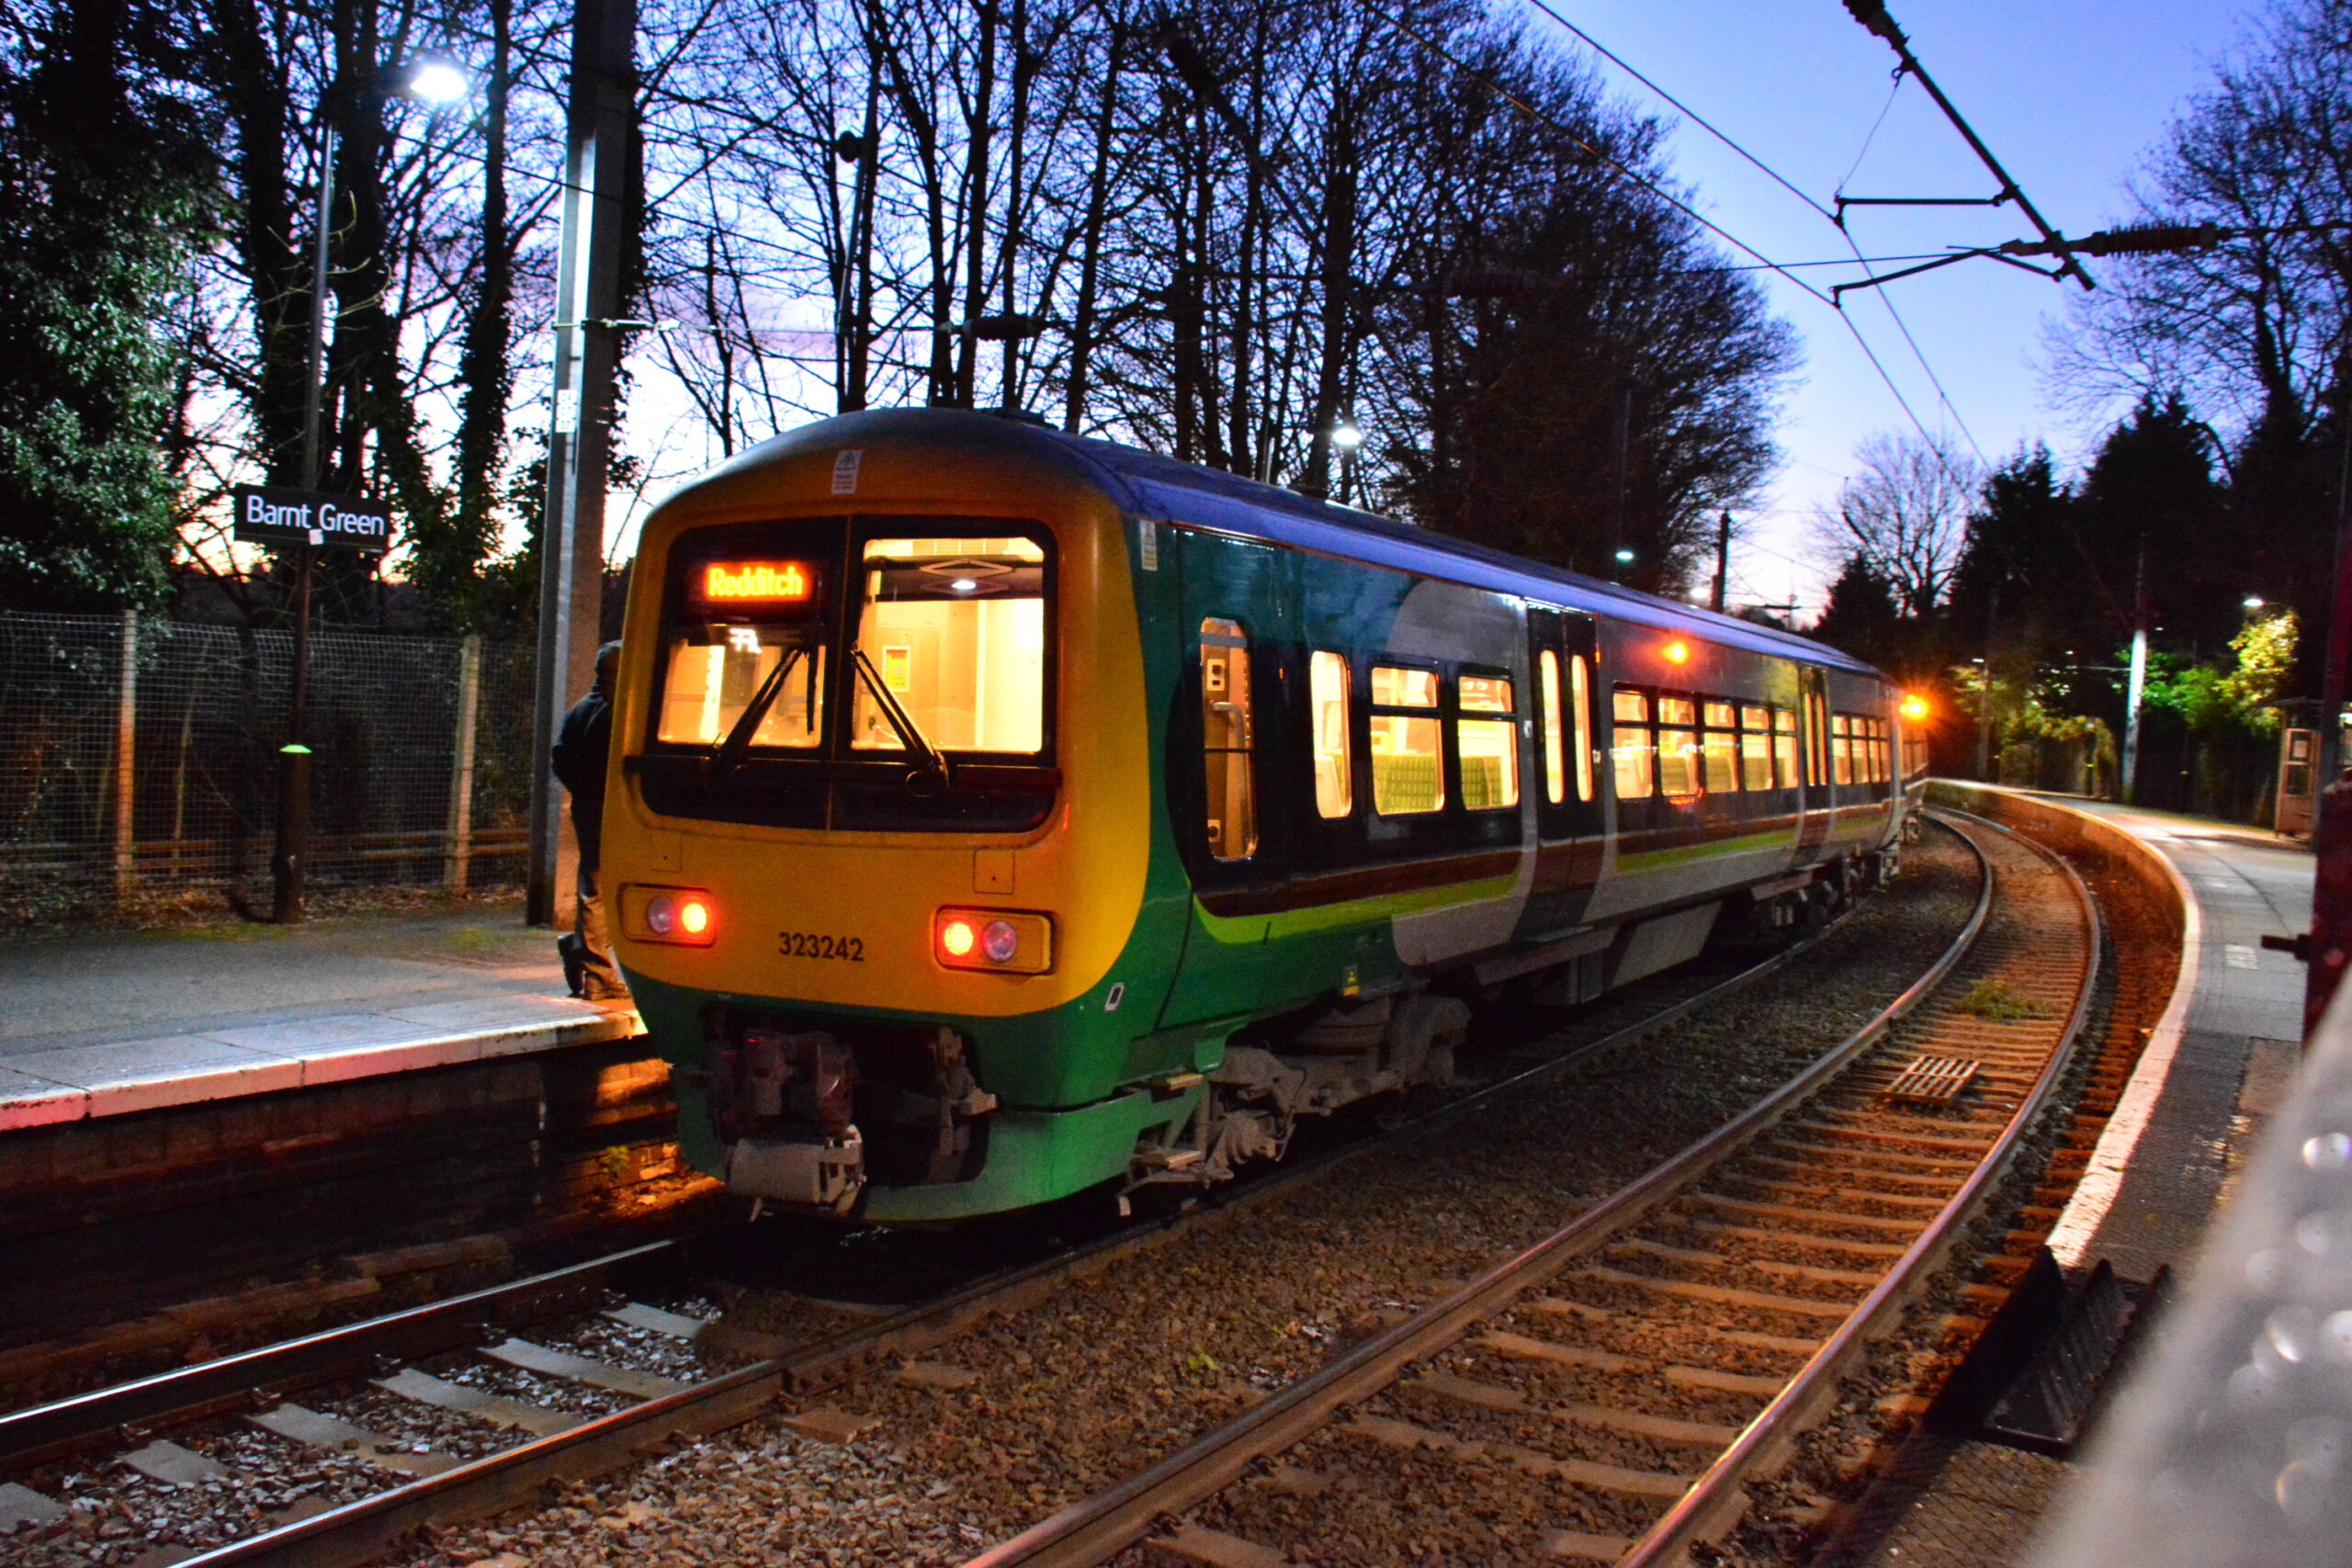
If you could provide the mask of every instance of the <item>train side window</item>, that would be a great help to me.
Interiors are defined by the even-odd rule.
[[[1317,808],[1324,818],[1343,818],[1352,814],[1351,742],[1349,708],[1351,671],[1346,655],[1317,649],[1311,655],[1309,692]]]
[[[1233,861],[1251,857],[1257,846],[1255,812],[1249,644],[1241,625],[1230,619],[1206,617],[1201,624],[1201,683],[1205,784],[1205,826],[1210,851],[1217,860]]]
[[[1840,786],[1856,783],[1853,753],[1852,721],[1849,715],[1833,715],[1830,723],[1830,740],[1834,783]]]
[[[1457,681],[1459,716],[1455,730],[1464,809],[1498,809],[1517,807],[1520,797],[1517,721],[1512,681],[1505,677],[1464,673]]]
[[[1772,754],[1771,710],[1759,706],[1742,706],[1741,714],[1740,756],[1744,788],[1753,792],[1769,791],[1774,787]]]
[[[1424,814],[1442,810],[1445,803],[1438,678],[1434,671],[1375,664],[1371,672],[1372,716],[1369,724],[1374,811],[1385,816]]]
[[[1594,776],[1589,668],[1586,658],[1579,654],[1570,656],[1570,701],[1573,706],[1575,735],[1575,762],[1578,801],[1590,802],[1594,794]]]
[[[1554,805],[1562,804],[1566,795],[1566,739],[1563,733],[1563,709],[1558,654],[1548,649],[1542,651],[1539,661],[1539,680],[1544,728],[1544,756],[1546,801]]]
[[[1708,700],[1702,705],[1706,732],[1702,742],[1705,790],[1709,794],[1734,794],[1740,788],[1736,706],[1729,703]]]
[[[1612,743],[1615,793],[1620,801],[1647,798],[1654,793],[1655,747],[1649,726],[1649,703],[1645,693],[1618,687],[1613,694],[1614,730]]]
[[[1778,788],[1793,788],[1801,784],[1800,761],[1795,714],[1792,709],[1775,707],[1772,711]]]
[[[1701,793],[1698,734],[1694,728],[1698,716],[1697,704],[1690,699],[1662,696],[1658,699],[1657,772],[1660,794],[1669,799],[1689,802]]]

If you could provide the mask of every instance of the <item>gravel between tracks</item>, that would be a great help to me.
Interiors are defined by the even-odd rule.
[[[877,1375],[820,1401],[875,1421],[848,1446],[805,1439],[772,1416],[568,1494],[563,1506],[440,1534],[398,1560],[413,1565],[503,1560],[501,1566],[644,1562],[949,1562],[1146,1465],[1365,1335],[1536,1237],[1747,1105],[1870,1017],[1951,939],[1975,897],[1972,859],[1932,828],[1905,878],[1778,975],[1663,1036],[1590,1059],[1522,1097],[1428,1138],[1378,1145],[1326,1178],[1070,1284],[1017,1320],[991,1320],[936,1354],[978,1380],[951,1393]],[[1394,1559],[1406,1541],[1390,1536],[1378,1555]],[[1457,1556],[1457,1543],[1431,1541],[1442,1559]]]

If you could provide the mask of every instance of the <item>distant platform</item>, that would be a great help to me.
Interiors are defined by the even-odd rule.
[[[0,952],[0,1133],[632,1038],[643,1030],[632,1009],[583,1003],[567,996],[549,932],[480,916],[335,920],[298,928],[241,926],[163,933],[18,942]]]
[[[1931,797],[2007,821],[2055,813],[2103,825],[2152,850],[2173,877],[2185,911],[2182,966],[2175,988],[2050,1244],[2070,1270],[2106,1258],[2126,1280],[2145,1282],[2162,1267],[2185,1268],[2199,1249],[2246,1134],[2276,1109],[2300,1059],[2304,966],[2290,954],[2264,950],[2264,935],[2293,936],[2309,930],[2315,862],[2306,845],[2248,827],[2072,796],[1939,781]]]

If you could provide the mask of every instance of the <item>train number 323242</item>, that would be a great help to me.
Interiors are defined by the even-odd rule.
[[[865,961],[863,938],[828,935],[786,931],[779,933],[779,952],[782,956],[861,963]]]

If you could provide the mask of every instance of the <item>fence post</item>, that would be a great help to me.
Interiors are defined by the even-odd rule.
[[[135,741],[137,691],[138,625],[136,611],[127,610],[121,613],[114,773],[115,793],[112,839],[114,886],[118,898],[127,897],[135,880]]]
[[[473,785],[481,662],[481,639],[479,633],[469,634],[461,643],[457,714],[452,756],[445,881],[447,890],[459,894],[467,890],[469,868]]]

